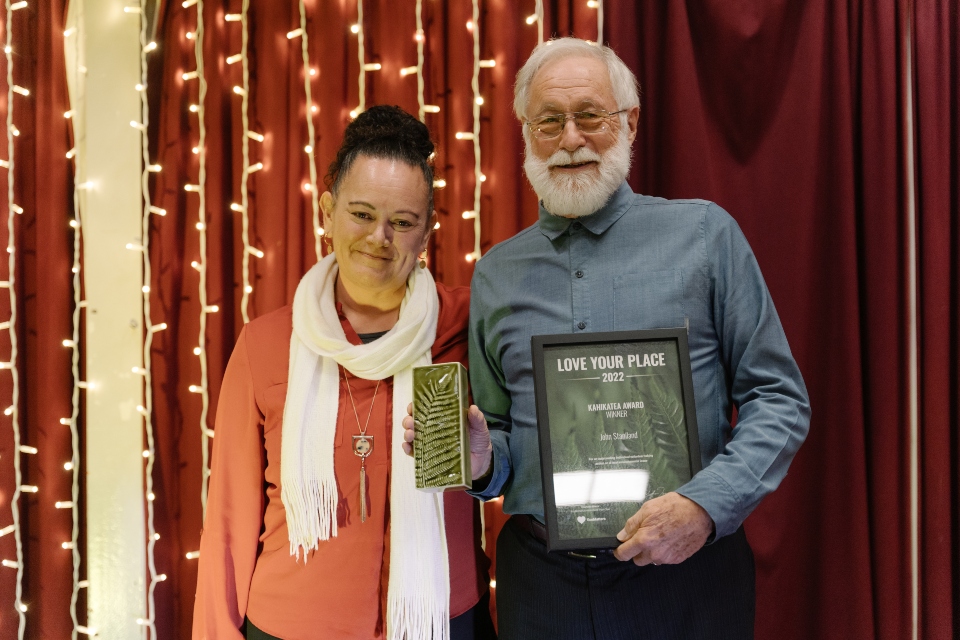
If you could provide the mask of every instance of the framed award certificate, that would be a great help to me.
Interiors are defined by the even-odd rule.
[[[645,501],[682,487],[701,467],[688,342],[685,328],[583,334],[532,336],[533,366],[548,550],[577,550],[618,547],[616,535]]]

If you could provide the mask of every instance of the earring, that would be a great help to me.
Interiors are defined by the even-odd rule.
[[[418,264],[421,269],[425,269],[427,265],[425,252],[424,252],[420,254],[419,258],[419,262]]]
[[[333,252],[333,248],[332,237],[328,235],[324,235],[323,240],[326,247],[326,253],[329,254]]]

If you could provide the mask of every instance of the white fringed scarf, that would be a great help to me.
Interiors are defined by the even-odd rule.
[[[338,269],[333,253],[311,268],[299,283],[294,300],[288,384],[281,435],[281,496],[286,512],[291,555],[308,557],[308,552],[337,533],[336,511],[338,496],[333,454],[339,402],[339,365],[362,379],[379,380],[394,376],[390,500],[390,564],[387,606],[387,639],[449,639],[449,577],[442,494],[416,491],[413,459],[402,452],[403,433],[401,422],[412,399],[412,366],[431,364],[431,350],[436,334],[439,302],[434,281],[428,270],[415,267],[409,277],[397,324],[387,334],[367,345],[353,345],[347,341],[336,310],[334,295]]]

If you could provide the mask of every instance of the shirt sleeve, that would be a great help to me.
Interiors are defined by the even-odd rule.
[[[265,456],[262,441],[262,415],[257,405],[247,347],[247,331],[243,329],[229,362],[222,383],[214,433],[210,485],[201,540],[197,590],[193,622],[193,640],[241,640],[250,585],[256,563],[264,506],[264,472]]]
[[[717,538],[734,533],[760,501],[779,486],[794,456],[807,435],[810,417],[810,408],[807,391],[754,255],[745,238],[733,219],[715,204],[711,204],[705,219],[705,259],[712,273],[714,325],[719,341],[721,367],[717,373],[738,412],[737,423],[726,446],[678,492],[700,504],[714,520]]]
[[[488,287],[486,277],[478,265],[471,282],[470,317],[468,333],[471,389],[474,401],[484,414],[490,432],[493,449],[492,470],[486,486],[467,493],[482,500],[490,500],[500,495],[512,471],[509,448],[511,399],[506,387],[505,377],[500,364],[498,345],[486,342],[488,318],[484,314],[490,309]]]

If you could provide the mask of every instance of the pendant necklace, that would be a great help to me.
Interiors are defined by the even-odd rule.
[[[353,436],[353,452],[361,459],[360,480],[360,485],[359,489],[361,510],[361,523],[366,521],[366,492],[365,459],[373,452],[373,436],[367,436],[367,430],[381,380],[377,382],[365,423],[361,426],[356,406],[344,367],[343,376],[360,434]]]

